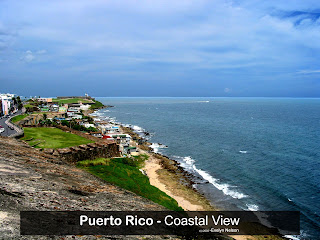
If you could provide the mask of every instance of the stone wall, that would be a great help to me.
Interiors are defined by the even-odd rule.
[[[24,135],[24,131],[21,127],[17,126],[11,122],[12,117],[10,117],[5,123],[7,126],[12,127],[15,131],[16,132],[12,134],[8,137],[16,138],[23,137]]]
[[[92,160],[98,158],[107,158],[118,157],[120,156],[119,149],[119,145],[118,145],[114,142],[105,143],[101,142],[96,142],[98,143],[91,143],[77,146],[68,148],[58,149],[44,149],[43,152],[60,158],[62,161],[70,163],[75,163],[79,161],[86,160]]]

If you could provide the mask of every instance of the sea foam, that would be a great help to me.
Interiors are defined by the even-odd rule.
[[[195,160],[190,157],[191,156],[184,157],[174,156],[174,157],[182,160],[180,162],[182,166],[183,167],[187,170],[195,171],[197,173],[205,180],[212,184],[217,189],[222,191],[225,195],[231,196],[233,198],[240,199],[248,197],[248,196],[242,193],[232,189],[231,190],[232,186],[231,185],[224,183],[220,183],[219,180],[210,175],[209,173],[201,169],[197,168],[195,164]]]
[[[153,143],[149,146],[153,149],[154,153],[159,153],[160,151],[160,149],[169,148],[167,146],[159,143]]]

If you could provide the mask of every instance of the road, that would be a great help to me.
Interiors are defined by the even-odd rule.
[[[0,126],[2,126],[5,130],[4,132],[0,133],[0,136],[9,136],[15,133],[17,132],[15,130],[11,130],[7,125],[5,122],[7,121],[9,117],[8,118],[4,117],[3,116],[0,120]],[[18,112],[11,116],[15,116],[21,114],[21,110],[18,111]]]

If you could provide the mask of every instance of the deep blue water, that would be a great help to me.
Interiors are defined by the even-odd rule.
[[[302,238],[315,239],[320,239],[320,106],[320,99],[233,98],[97,98],[105,104],[116,106],[99,112],[104,116],[115,117],[117,122],[136,125],[152,133],[151,142],[167,145],[169,148],[155,148],[160,152],[177,160],[187,169],[200,178],[195,186],[200,191],[217,206],[223,209],[270,210],[299,210],[302,214]]]

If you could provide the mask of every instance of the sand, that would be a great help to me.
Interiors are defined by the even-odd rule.
[[[149,159],[145,162],[145,166],[143,169],[146,173],[149,178],[150,182],[150,184],[158,188],[177,201],[180,207],[187,211],[202,211],[206,209],[204,206],[192,203],[186,199],[186,196],[176,194],[178,193],[173,191],[175,189],[171,189],[160,179],[158,171],[164,168],[160,165],[159,160],[160,159],[158,159],[147,153],[143,151],[144,154],[148,154],[149,155]]]

